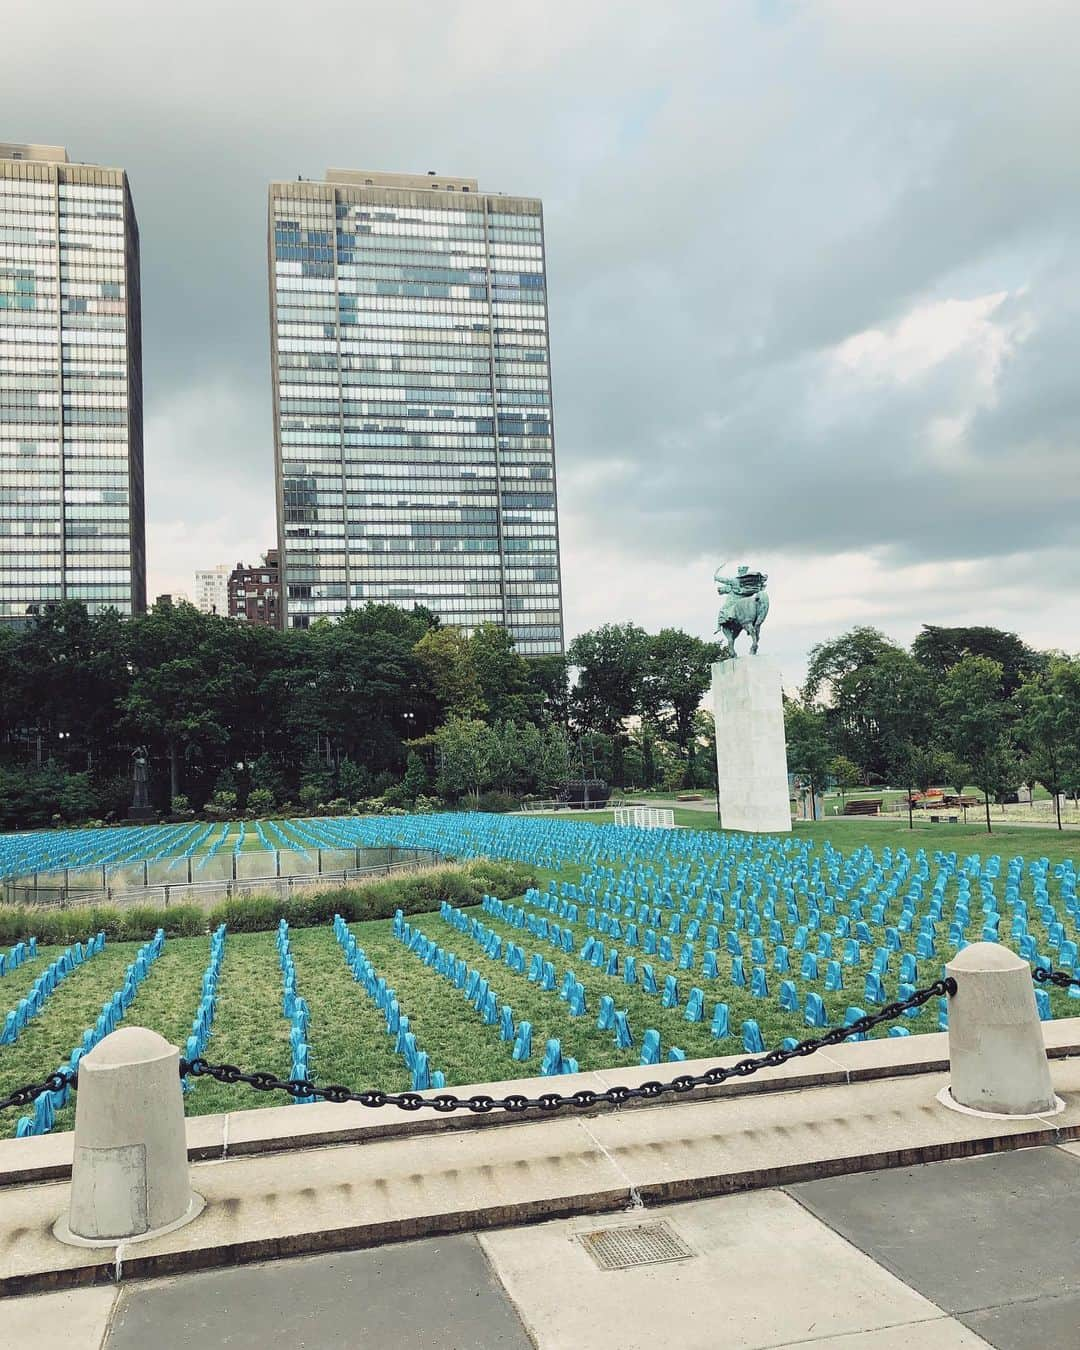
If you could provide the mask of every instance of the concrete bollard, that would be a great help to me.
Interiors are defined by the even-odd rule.
[[[109,1034],[79,1063],[72,1180],[69,1213],[56,1221],[53,1232],[62,1241],[81,1246],[109,1246],[146,1239],[180,1227],[202,1212],[203,1199],[191,1191],[179,1066],[179,1050],[154,1031],[130,1026]]]
[[[1007,947],[996,943],[977,942],[960,950],[946,966],[946,973],[956,981],[956,993],[949,999],[948,1026],[951,1083],[938,1096],[944,1105],[981,1114],[1014,1117],[1046,1116],[1064,1108],[1054,1093],[1034,993],[1030,965]]]

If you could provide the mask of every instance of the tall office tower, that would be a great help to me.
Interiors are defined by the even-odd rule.
[[[276,182],[270,186],[268,231],[278,526],[284,626],[298,629],[371,600],[429,607],[444,620],[470,630],[486,620],[505,624],[526,656],[562,652],[563,638],[542,208],[540,200],[478,193],[476,180],[329,170],[324,181]]]
[[[139,235],[126,175],[122,170],[70,163],[62,147],[0,143],[0,622],[21,623],[64,598],[83,600],[91,612],[113,607],[126,616],[145,611],[145,560]]]
[[[229,613],[228,583],[232,568],[229,564],[220,564],[210,569],[195,571],[195,605],[201,612],[226,617]]]

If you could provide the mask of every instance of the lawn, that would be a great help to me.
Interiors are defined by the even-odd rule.
[[[490,984],[499,1004],[532,1024],[533,1054],[527,1063],[515,1064],[497,1026],[486,1025],[462,992],[398,940],[389,919],[352,925],[357,941],[396,995],[419,1045],[452,1086],[537,1074],[546,1041],[555,1037],[584,1070],[637,1064],[644,1030],[658,1030],[664,1059],[674,1046],[691,1058],[740,1052],[743,1021],[756,1020],[768,1047],[786,1037],[811,1035],[801,1014],[781,1011],[777,996],[781,979],[821,994],[830,1024],[841,1023],[852,1005],[871,1010],[863,990],[884,926],[873,924],[874,940],[862,942],[857,964],[842,967],[843,989],[824,992],[825,956],[816,979],[801,977],[802,953],[790,950],[791,973],[775,971],[776,947],[766,921],[760,926],[768,993],[758,998],[732,980],[725,939],[734,907],[749,915],[752,892],[737,873],[751,856],[763,882],[802,887],[797,867],[824,858],[826,841],[843,853],[853,877],[828,881],[841,915],[869,876],[870,849],[889,876],[899,853],[925,849],[931,880],[937,869],[936,853],[1025,858],[1020,889],[1038,951],[1052,951],[1045,907],[1041,913],[1030,866],[1047,858],[1049,902],[1071,907],[1053,866],[1080,857],[1080,834],[1004,826],[989,836],[975,824],[950,826],[859,818],[799,824],[779,850],[720,856],[734,836],[720,836],[711,815],[679,807],[676,822],[701,833],[701,847],[686,830],[671,836],[666,856],[637,834],[619,857],[591,864],[594,898],[579,898],[577,918],[556,920],[573,934],[573,953],[556,952],[546,940],[477,908],[467,910],[500,938],[523,946],[527,963],[536,952],[556,966],[556,991],[547,993],[437,913],[413,916],[409,922],[429,939],[462,958]],[[290,936],[298,990],[310,1007],[311,1072],[317,1082],[401,1090],[411,1077],[380,1012],[351,973],[330,925],[293,930]],[[633,951],[638,967],[651,962],[661,990],[667,975],[678,979],[679,1005],[664,1009],[659,997],[591,965],[579,954],[603,912],[599,898],[625,875],[634,877],[639,899],[656,889],[699,904],[693,882],[701,867],[714,868],[708,886],[725,901],[716,979],[704,977],[702,941],[696,942],[691,970],[677,969],[683,936],[673,936],[671,959]],[[281,970],[273,932],[228,934],[207,1058],[287,1076],[290,1066],[289,1024],[283,1014]],[[63,1064],[122,980],[139,944],[115,942],[67,976],[13,1044],[0,1046],[0,1095]],[[150,1026],[183,1048],[194,1016],[210,952],[208,936],[168,939],[127,1014],[125,1024]],[[546,821],[504,817],[492,822],[492,839],[537,838],[548,851],[563,836],[583,849],[593,833],[580,827],[590,821],[610,824],[610,812],[575,815],[566,833]],[[190,1115],[249,1108],[278,1100],[202,1078],[184,1099]],[[0,978],[0,1011],[15,1005],[60,949],[41,949],[33,960]],[[949,874],[935,956],[919,959],[918,983],[935,979],[952,949],[945,935],[959,895],[957,875]],[[611,1031],[597,1029],[597,1011],[605,993],[626,1014],[636,1045],[618,1050]],[[567,855],[560,866],[537,866],[540,887],[582,884],[583,865]],[[586,987],[587,1014],[574,1017],[557,993],[568,970]],[[720,1041],[710,1034],[711,1012],[718,1001],[729,1007],[731,1035]],[[686,997],[696,985],[705,995],[705,1021],[685,1020]],[[912,1032],[937,1030],[937,1007],[933,1003],[907,1024]],[[972,880],[970,940],[977,940],[982,921],[978,878]],[[1080,1012],[1080,1004],[1056,990],[1051,1001],[1056,1017]],[[884,985],[890,998],[898,992],[898,958],[891,958]],[[915,952],[918,924],[899,935],[900,952]],[[775,912],[791,944],[795,927],[778,900]],[[599,938],[619,951],[620,971],[631,950],[624,939]],[[18,1112],[8,1111],[0,1122],[0,1134],[13,1134]],[[1001,938],[1009,941],[1011,910],[1002,900]],[[752,962],[746,929],[739,934],[749,978]],[[1074,938],[1077,924],[1074,901],[1069,914],[1059,913]],[[56,1128],[71,1128],[73,1105],[58,1115]],[[617,838],[610,829],[597,837],[617,853]],[[670,909],[656,931],[667,932]],[[822,932],[834,925],[823,911]],[[533,904],[533,916],[551,917]]]

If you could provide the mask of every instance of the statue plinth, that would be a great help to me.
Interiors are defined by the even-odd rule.
[[[780,669],[768,659],[755,655],[715,663],[712,668],[712,694],[716,733],[719,808],[722,829],[774,834],[791,832],[791,819]]]

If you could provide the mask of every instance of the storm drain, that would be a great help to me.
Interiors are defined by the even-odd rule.
[[[595,1230],[579,1234],[579,1239],[601,1269],[608,1271],[688,1259],[697,1255],[665,1222]]]

